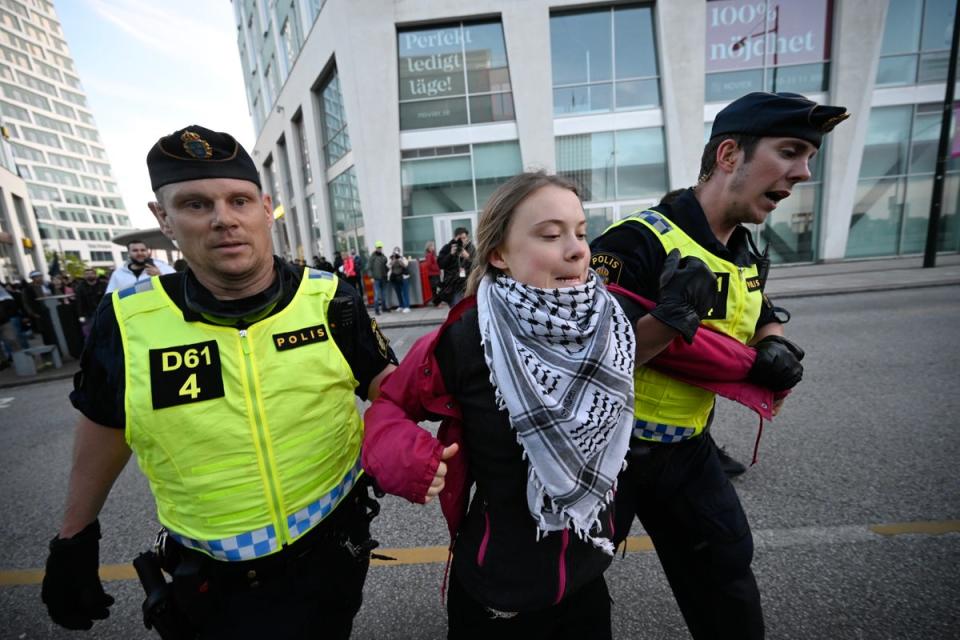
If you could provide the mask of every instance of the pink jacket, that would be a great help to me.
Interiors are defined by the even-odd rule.
[[[453,540],[466,512],[470,487],[472,483],[466,463],[460,409],[452,395],[446,391],[434,353],[438,341],[444,330],[465,312],[476,305],[476,298],[471,296],[452,308],[442,326],[417,340],[398,368],[381,383],[379,397],[364,414],[365,427],[362,461],[365,471],[374,477],[382,490],[416,503],[422,503],[432,482],[444,448],[456,442],[460,447],[458,453],[448,461],[444,488],[439,497],[441,508]],[[436,438],[416,424],[421,421],[440,419],[441,424]]]
[[[466,464],[460,408],[445,388],[434,353],[442,332],[477,303],[475,297],[467,297],[453,308],[442,326],[417,340],[398,368],[381,383],[379,398],[366,410],[362,465],[383,490],[416,503],[423,503],[439,463],[443,449],[453,443],[459,443],[460,451],[448,461],[444,487],[439,496],[441,508],[453,541],[468,506],[469,491],[472,481]],[[755,350],[722,333],[701,327],[691,345],[678,338],[647,365],[679,380],[710,390],[750,408],[762,418],[771,419],[774,393],[746,381],[746,377],[756,358]],[[616,285],[609,285],[608,290],[633,299],[648,309],[654,307],[653,303]],[[416,423],[426,420],[441,420],[436,439]]]

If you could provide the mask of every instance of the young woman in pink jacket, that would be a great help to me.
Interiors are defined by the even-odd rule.
[[[477,251],[465,299],[452,310],[444,326],[419,340],[396,373],[381,388],[381,396],[367,412],[363,464],[384,490],[422,504],[438,494],[453,538],[448,603],[449,638],[610,638],[610,600],[603,574],[612,559],[612,502],[616,478],[623,466],[632,427],[634,335],[628,319],[589,266],[590,254],[585,235],[586,221],[575,185],[560,177],[526,172],[508,181],[489,198],[476,230]],[[416,421],[443,418],[439,439],[417,426]],[[467,505],[470,485],[477,489]]]

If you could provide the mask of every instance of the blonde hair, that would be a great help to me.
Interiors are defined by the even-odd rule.
[[[572,191],[579,199],[580,191],[576,184],[564,177],[557,175],[548,175],[543,171],[522,173],[512,178],[498,188],[489,198],[483,208],[475,233],[475,253],[466,287],[466,295],[475,295],[481,280],[489,273],[497,274],[501,272],[489,262],[493,251],[500,247],[505,243],[514,211],[524,200],[538,190],[546,186],[554,186]]]

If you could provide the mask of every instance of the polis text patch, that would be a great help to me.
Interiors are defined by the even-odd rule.
[[[308,327],[287,333],[276,334],[272,335],[275,346],[278,351],[286,350],[308,345],[315,342],[320,342],[328,340],[328,335],[325,326],[321,324],[312,327]]]

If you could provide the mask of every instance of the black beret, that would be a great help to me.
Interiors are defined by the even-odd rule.
[[[820,105],[798,94],[756,92],[740,97],[719,112],[713,124],[711,138],[725,134],[744,134],[762,137],[791,137],[806,140],[819,149],[824,135],[849,116],[845,107]]]
[[[147,156],[147,164],[153,190],[171,183],[210,178],[231,178],[250,181],[261,187],[259,174],[253,161],[246,151],[230,134],[213,131],[197,125],[192,125],[159,139],[150,150]]]

